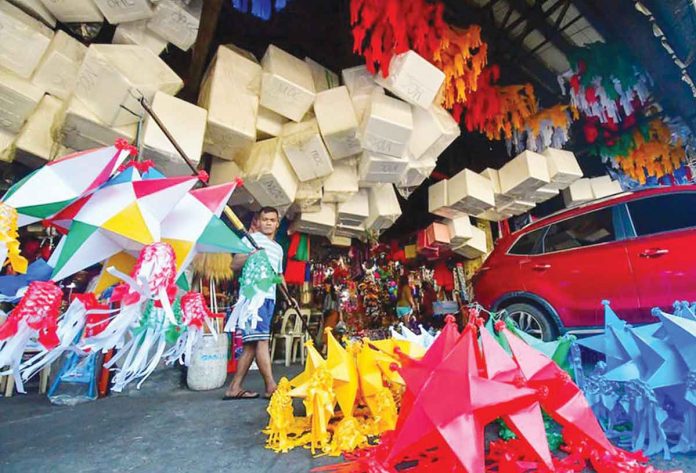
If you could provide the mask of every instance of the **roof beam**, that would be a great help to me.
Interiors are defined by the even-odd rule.
[[[575,46],[562,35],[559,31],[546,21],[547,17],[551,15],[557,9],[562,6],[562,1],[557,2],[544,13],[539,2],[535,2],[533,5],[529,5],[525,0],[506,0],[519,12],[527,17],[529,22],[538,30],[555,46],[566,55],[570,53]],[[523,9],[528,7],[527,11],[523,13]]]

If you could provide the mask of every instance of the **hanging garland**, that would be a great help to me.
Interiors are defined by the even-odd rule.
[[[439,45],[435,50],[433,56],[433,63],[446,74],[442,105],[447,109],[452,110],[456,104],[462,104],[466,103],[468,96],[477,90],[478,79],[487,63],[487,44],[481,40],[481,28],[477,24],[463,30],[450,27],[445,28]]]
[[[569,56],[572,69],[559,78],[561,85],[568,81],[571,104],[579,109],[584,115],[598,118],[604,123],[611,119],[617,123],[621,121],[622,115],[629,116],[635,112],[635,98],[641,106],[646,103],[649,96],[649,78],[629,61],[627,52],[617,45],[597,42],[581,48]]]
[[[523,128],[513,130],[513,137],[506,142],[509,154],[513,149],[518,153],[525,150],[540,151],[548,147],[562,148],[569,138],[569,128],[573,121],[579,119],[579,114],[576,108],[569,105],[558,104],[552,107],[540,110],[535,114],[528,117]]]
[[[500,73],[498,65],[494,65],[484,69],[479,78],[476,92],[469,97],[466,106],[465,123],[468,131],[478,131],[486,135],[489,140],[512,139],[514,130],[523,129],[528,118],[537,113],[537,103],[534,90],[531,84],[503,86],[493,85],[498,81]],[[455,107],[455,120],[460,111]]]
[[[286,7],[289,0],[232,0],[232,7],[243,13],[250,13],[253,15],[266,21],[269,20],[273,11],[277,12],[282,10]]]

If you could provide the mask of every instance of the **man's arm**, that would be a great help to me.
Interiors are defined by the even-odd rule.
[[[236,273],[240,271],[243,267],[249,256],[248,254],[235,254],[233,257],[232,266],[232,270]]]

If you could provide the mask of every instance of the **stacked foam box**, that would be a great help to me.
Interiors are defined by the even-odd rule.
[[[463,244],[452,249],[455,253],[470,259],[474,259],[483,256],[488,253],[488,249],[486,237],[486,233],[478,227],[471,226],[472,236]]]
[[[200,161],[206,127],[207,110],[159,91],[155,95],[152,104],[152,109],[173,136],[175,136],[179,145],[191,161],[196,165]],[[142,145],[142,156],[147,159],[151,159],[167,175],[187,175],[192,173],[177,151],[154,120],[149,115],[145,118]]]
[[[461,131],[458,124],[447,111],[440,106],[434,104],[427,108],[423,108],[415,106],[412,107],[413,123],[413,133],[407,147],[412,158],[419,160],[424,159],[435,159],[460,135]]]
[[[222,159],[244,161],[256,140],[256,125],[261,79],[261,67],[250,53],[230,45],[221,45],[218,50],[203,79],[198,100],[198,105],[208,110],[208,114],[204,145],[204,151]]]
[[[75,97],[71,97],[65,104],[61,113],[56,119],[53,125],[54,132],[58,134],[56,138],[66,147],[80,151],[93,148],[112,145],[118,139],[124,139],[131,143],[135,138],[138,124],[132,124],[115,127],[108,126]]]
[[[167,41],[184,51],[189,50],[195,42],[198,32],[202,9],[203,4],[203,0],[191,0],[185,2],[181,0],[158,0],[154,9],[152,17],[149,19],[147,27],[153,32]]]
[[[0,161],[8,162],[12,162],[14,160],[15,152],[14,144],[16,139],[16,134],[0,129]]]
[[[56,19],[46,7],[41,0],[10,0],[10,3],[12,3],[36,19],[41,21],[46,25],[54,29],[56,25]]]
[[[499,172],[501,192],[518,200],[529,200],[532,195],[539,189],[549,184],[550,182],[549,170],[547,164],[547,159],[542,155],[528,150],[521,153],[503,166]]]
[[[27,119],[36,108],[44,94],[43,90],[24,79],[8,71],[0,69],[0,103],[3,105],[0,108],[0,128],[13,133],[18,132]]]
[[[329,241],[333,246],[350,247],[352,243],[351,237],[348,237],[337,235],[334,230],[329,236]]]
[[[405,157],[397,157],[366,150],[363,153],[359,163],[359,179],[364,185],[368,185],[378,183],[399,183],[409,164],[409,160]]]
[[[299,181],[304,182],[325,178],[333,173],[334,169],[329,153],[320,134],[316,118],[298,123],[291,122],[284,125],[282,136],[282,148]]]
[[[68,99],[75,87],[80,67],[88,48],[62,31],[58,31],[53,38],[41,62],[32,76],[32,82],[47,92],[64,100]]]
[[[473,232],[472,228],[474,228],[471,224],[470,217],[468,216],[457,217],[452,219],[446,219],[445,222],[448,227],[450,236],[450,242],[452,247],[460,247],[473,237]]]
[[[310,68],[315,88],[315,92],[318,93],[339,86],[339,82],[338,75],[323,66],[312,59],[305,56],[304,60]]]
[[[292,227],[294,231],[327,237],[331,234],[336,224],[336,210],[335,205],[323,203],[318,212],[308,213],[302,213],[293,223]]]
[[[361,141],[358,137],[358,124],[348,90],[345,86],[330,89],[317,93],[314,105],[314,110],[322,136],[333,159],[340,159],[355,155],[362,151]]]
[[[451,236],[449,228],[447,224],[438,222],[433,222],[426,230],[426,236],[427,240],[431,246],[438,248],[442,248],[450,246],[451,242]]]
[[[466,168],[448,180],[447,186],[448,206],[465,214],[474,215],[478,215],[485,211],[495,207],[495,200],[493,186],[490,180]]]
[[[583,178],[576,181],[563,191],[564,204],[568,207],[590,201],[594,198],[591,182],[589,178]]]
[[[100,10],[98,9],[93,0],[42,0],[44,5],[56,19],[64,23],[79,23],[102,22],[104,18]]]
[[[117,26],[112,39],[112,43],[117,44],[136,44],[150,49],[154,54],[158,55],[167,47],[167,41],[148,29],[147,26],[148,20],[141,20],[125,23],[121,23]]]
[[[370,102],[364,113],[361,126],[361,138],[363,149],[397,157],[404,156],[413,128],[412,112],[410,106],[406,103],[374,91],[370,97]]]
[[[283,126],[290,120],[276,113],[259,105],[256,125],[257,139],[265,139],[282,135]]]
[[[354,164],[342,162],[337,162],[334,166],[334,172],[325,180],[323,190],[323,201],[329,203],[339,203],[348,201],[359,189],[359,183],[357,169]]]
[[[311,108],[315,98],[314,82],[310,67],[303,61],[293,56],[273,45],[269,45],[261,61],[263,69],[260,102],[262,106],[291,120],[299,122]]]
[[[347,201],[337,205],[337,223],[340,225],[352,227],[358,227],[364,224],[365,220],[369,217],[370,212],[368,190],[366,189],[361,189]]]
[[[153,99],[155,92],[160,91],[173,96],[183,87],[183,82],[163,61],[147,48],[137,45],[92,44],[89,48],[80,69],[74,95],[96,114],[106,124],[115,126],[136,123],[145,112],[139,102],[141,93],[149,102]]]
[[[452,219],[466,215],[466,214],[449,206],[448,193],[448,181],[446,178],[431,185],[428,189],[428,194],[429,212],[439,216]]]
[[[261,206],[272,206],[277,207],[289,205],[294,202],[299,182],[281,148],[281,141],[278,137],[254,143],[244,170],[246,175],[245,186]]]
[[[94,2],[110,24],[116,24],[139,20],[148,19],[153,16],[153,10],[149,0],[94,0]]]
[[[541,154],[546,158],[548,171],[549,171],[550,183],[541,189],[551,189],[562,190],[568,187],[576,181],[582,178],[583,174],[575,156],[572,152],[553,148],[547,148]]]
[[[428,178],[436,166],[436,158],[427,158],[417,159],[409,158],[408,164],[405,170],[399,180],[399,189],[410,189],[421,185],[424,180]]]
[[[431,106],[444,82],[445,76],[444,72],[410,49],[409,51],[393,56],[389,66],[389,74],[385,79],[381,73],[377,74],[376,82],[403,100],[420,107],[427,108]]]
[[[361,122],[370,101],[372,93],[379,88],[375,82],[373,76],[364,65],[343,69],[342,74],[343,81],[349,92],[356,116],[359,122]]]
[[[14,159],[30,167],[36,168],[44,164],[58,154],[60,146],[54,139],[51,132],[52,125],[56,117],[60,112],[63,105],[61,100],[46,94],[42,99],[17,136],[15,143],[16,152]]]
[[[13,5],[5,1],[0,3],[0,66],[25,79],[30,78],[47,49],[54,35],[53,31],[40,22]]]
[[[298,186],[296,194],[296,199],[295,201],[300,212],[307,212],[305,213],[317,212],[321,210],[323,192],[322,187],[323,181],[319,180],[315,180],[313,181],[301,182]]]
[[[611,179],[609,175],[599,177],[591,178],[590,181],[593,197],[598,199],[623,192],[620,183]]]
[[[401,210],[396,193],[392,184],[380,184],[369,189],[368,194],[370,213],[365,223],[365,227],[379,232],[391,226],[401,214]]]

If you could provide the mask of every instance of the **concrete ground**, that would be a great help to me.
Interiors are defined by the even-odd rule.
[[[261,431],[268,419],[265,400],[221,401],[224,389],[204,392],[193,392],[183,387],[181,373],[175,369],[166,369],[157,372],[145,382],[142,389],[71,407],[51,405],[46,397],[33,393],[0,400],[0,473],[49,471],[53,473],[160,472],[211,472],[226,471],[240,473],[282,472],[287,473],[306,472],[314,467],[340,461],[340,459],[327,457],[313,458],[308,450],[296,449],[286,454],[277,454],[264,448],[265,436]],[[685,472],[696,472],[696,457],[683,455],[670,462],[655,460],[654,465],[669,470],[681,469]],[[251,372],[246,388],[263,393],[263,387],[259,374]],[[275,376],[293,376],[301,370],[298,365],[288,368],[274,364]]]

